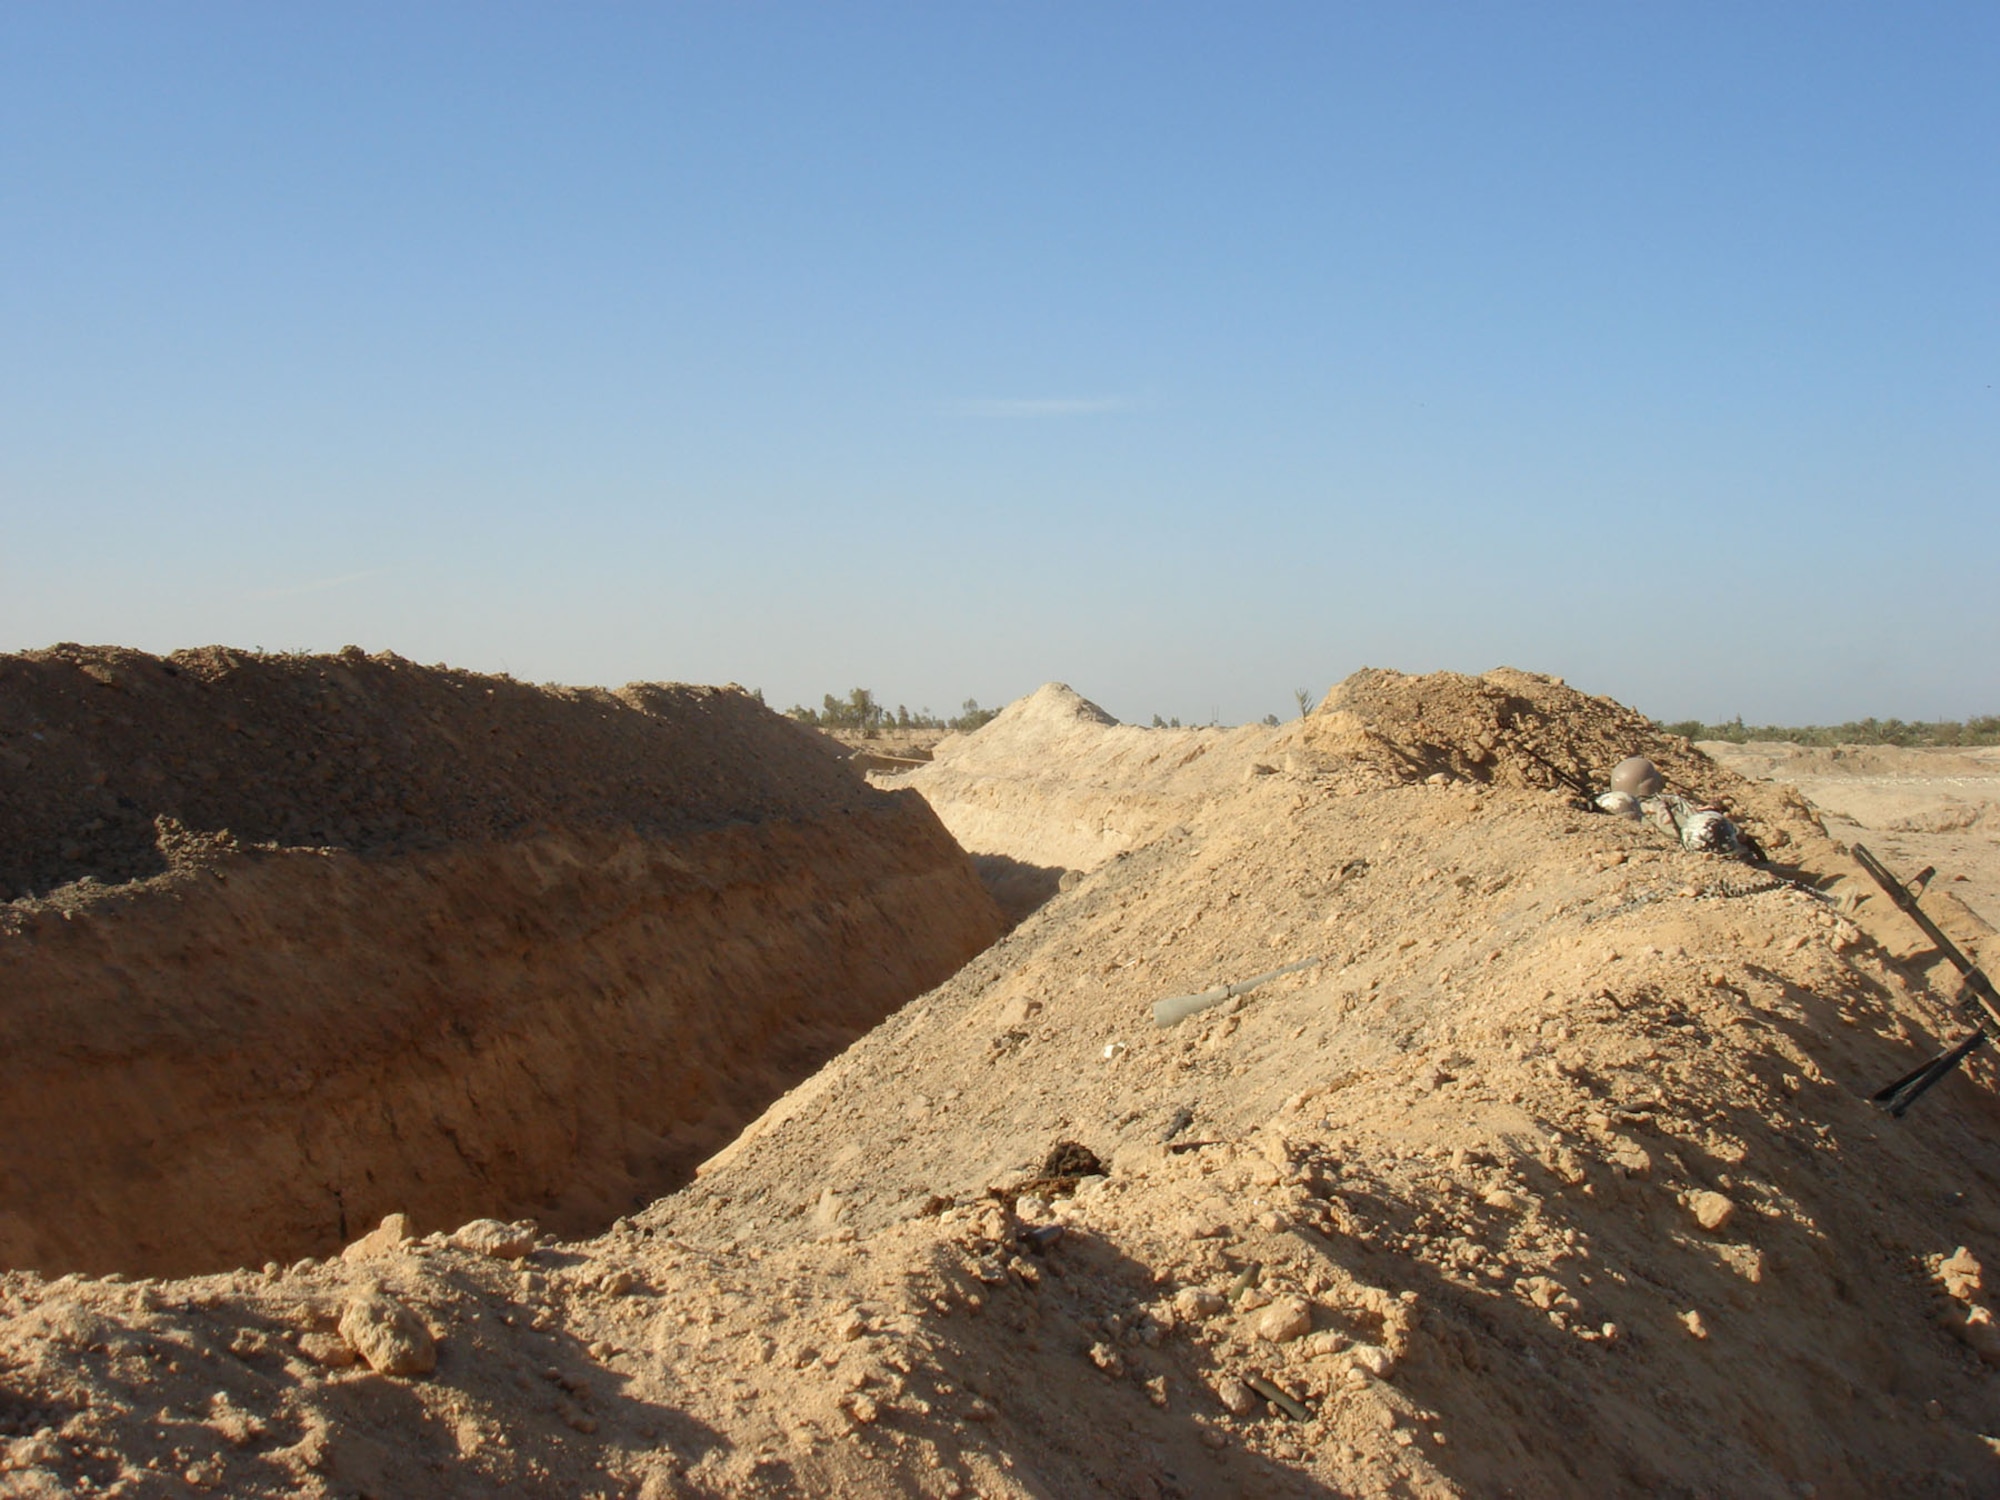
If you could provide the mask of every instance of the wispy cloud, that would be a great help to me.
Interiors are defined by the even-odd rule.
[[[949,403],[947,408],[956,415],[993,418],[1041,418],[1086,416],[1129,410],[1138,405],[1132,398],[1123,396],[1085,398],[1024,398],[963,400]]]
[[[393,565],[294,584],[266,588],[252,591],[250,598],[260,601],[268,601],[326,591],[371,578],[378,577],[393,571]]]

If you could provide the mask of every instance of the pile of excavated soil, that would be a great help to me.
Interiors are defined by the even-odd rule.
[[[1382,670],[1361,670],[1335,687],[1312,715],[1280,732],[1294,765],[1315,767],[1337,775],[1404,782],[1436,776],[1496,788],[1571,791],[1606,789],[1614,766],[1628,755],[1644,754],[1654,761],[1670,789],[1694,800],[1726,808],[1743,789],[1742,779],[1727,775],[1683,738],[1665,734],[1643,716],[1607,698],[1583,696],[1554,678],[1502,668],[1478,677],[1441,673],[1415,677]]]
[[[0,856],[13,899],[0,914],[0,1265],[46,1271],[186,1272],[329,1251],[394,1208],[443,1219],[531,1213],[570,1234],[593,1230],[677,1183],[763,1105],[902,1002],[943,978],[998,935],[1001,920],[960,852],[916,795],[873,792],[814,735],[733,690],[644,684],[613,693],[539,688],[381,657],[262,657],[211,649],[158,659],[132,652],[67,647],[0,660]]]
[[[0,659],[0,899],[42,894],[76,881],[118,882],[165,871],[158,820],[250,842],[391,854],[522,835],[547,826],[672,836],[686,830],[874,805],[823,738],[756,705],[738,690],[638,683],[619,690],[542,687],[347,649],[338,657],[268,656],[210,647],[160,658],[122,649],[65,646]]]
[[[1442,777],[1478,785],[1575,793],[1608,788],[1611,769],[1628,754],[1648,753],[1676,792],[1725,809],[1748,791],[1744,779],[1727,775],[1683,738],[1664,734],[1642,716],[1607,699],[1582,697],[1558,680],[1502,668],[1478,678],[1446,673],[1418,677],[1367,669],[1337,685],[1310,717],[1285,726],[1162,730],[1123,725],[1065,684],[1051,683],[1013,704],[975,735],[946,737],[927,766],[870,776],[876,786],[920,789],[966,849],[1059,870],[1088,870],[1173,826],[1188,810],[1229,791],[1238,780],[1285,771],[1359,788]],[[1779,799],[1789,815],[1804,809]]]
[[[1009,706],[973,735],[949,735],[936,746],[931,763],[899,774],[873,773],[870,780],[881,787],[914,787],[925,795],[958,841],[974,855],[1000,856],[1044,871],[1088,870],[1146,840],[1244,772],[1244,753],[1269,744],[1275,732],[1266,728],[1157,730],[1124,725],[1064,684],[1051,683]]]
[[[1741,781],[1617,707],[1533,677],[1350,679],[1311,720],[1263,738],[1211,736],[1176,796],[1165,763],[1127,804],[1102,765],[1147,766],[1125,728],[1071,717],[1066,760],[1029,734],[1012,765],[975,734],[937,757],[973,761],[1022,834],[994,852],[1040,861],[1083,820],[1144,806],[1114,849],[983,956],[887,1021],[778,1103],[687,1187],[589,1241],[504,1245],[502,1233],[377,1234],[338,1259],[179,1281],[0,1281],[0,1417],[14,1492],[325,1494],[1212,1496],[1984,1494],[2000,1489],[2000,1342],[1983,1277],[2000,1253],[2000,1104],[1983,1061],[1895,1122],[1864,1101],[1955,1029],[1941,1006],[1954,977],[1787,792]],[[1656,829],[1586,812],[1529,767],[1596,773],[1639,749],[1688,790],[1728,802],[1774,856],[1767,870],[1686,852]],[[1152,1025],[1152,1002],[1319,959],[1167,1030]],[[1046,844],[1028,822],[1037,779],[1053,810]],[[1984,935],[1962,906],[1938,912],[1966,942]],[[1078,1180],[1079,1145],[1107,1166]]]

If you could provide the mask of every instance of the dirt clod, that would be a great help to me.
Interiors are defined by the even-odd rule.
[[[526,1220],[507,1223],[488,1218],[474,1220],[460,1227],[451,1237],[451,1242],[459,1248],[478,1254],[504,1260],[519,1260],[535,1248],[539,1237],[538,1225]]]
[[[1688,1199],[1689,1212],[1702,1229],[1712,1232],[1719,1232],[1729,1224],[1736,1212],[1736,1204],[1725,1195],[1708,1189],[1691,1193]]]
[[[1312,1315],[1310,1305],[1301,1298],[1283,1297],[1274,1301],[1256,1321],[1256,1333],[1259,1338],[1271,1343],[1284,1344],[1303,1337],[1312,1330]]]
[[[417,1315],[393,1297],[381,1292],[368,1292],[351,1299],[342,1310],[338,1333],[376,1373],[400,1376],[429,1374],[436,1367],[436,1350],[434,1338]]]

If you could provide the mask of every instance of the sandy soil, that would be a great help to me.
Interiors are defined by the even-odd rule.
[[[1993,921],[2000,922],[2000,746],[1965,750],[1851,746],[1822,749],[1779,743],[1703,742],[1700,748],[1721,764],[1746,776],[1791,785],[1823,816],[1829,833],[1845,845],[1860,842],[1911,874],[1928,865],[1937,868],[1939,882]]]
[[[939,754],[927,791],[947,825],[984,828],[990,854],[1074,877],[1009,935],[786,1095],[683,1189],[588,1241],[394,1223],[333,1259],[173,1281],[0,1278],[0,1484],[12,1495],[89,1493],[1004,1496],[1851,1496],[2000,1493],[2000,1341],[1982,1275],[2000,1252],[2000,1103],[1983,1062],[1892,1122],[1864,1099],[1953,1031],[1939,961],[1785,785],[1744,780],[1617,705],[1520,672],[1476,678],[1358,674],[1301,724],[1192,739],[1110,725],[1077,695],[1048,688]],[[1774,856],[1768,869],[1684,852],[1656,829],[1584,811],[1556,772],[1596,779],[1627,752],[1651,753],[1683,790],[1727,805]],[[1318,959],[1168,1029],[1153,1025],[1154,1002]],[[1939,893],[1939,919],[1976,943],[1978,921]]]
[[[892,729],[865,731],[823,729],[819,732],[835,744],[862,771],[889,771],[906,770],[930,760],[938,744],[949,735],[949,731]]]
[[[0,660],[0,862],[28,892],[0,909],[0,1266],[56,1271],[182,1272],[330,1252],[393,1209],[439,1220],[530,1213],[567,1233],[592,1232],[678,1183],[769,1100],[999,935],[1000,919],[962,854],[916,794],[872,792],[814,736],[733,691],[641,685],[616,694],[552,691],[384,658],[257,658],[202,651],[168,659],[77,649]]]

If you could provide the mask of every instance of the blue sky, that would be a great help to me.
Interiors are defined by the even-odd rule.
[[[2000,9],[1982,5],[161,5],[0,8],[0,650],[58,642],[382,649],[545,681],[740,680],[781,705],[860,684],[914,708],[1001,701],[1062,678],[1124,718],[1251,719],[1361,667],[1546,670],[1660,716],[1794,721],[2000,712],[2000,183]]]

